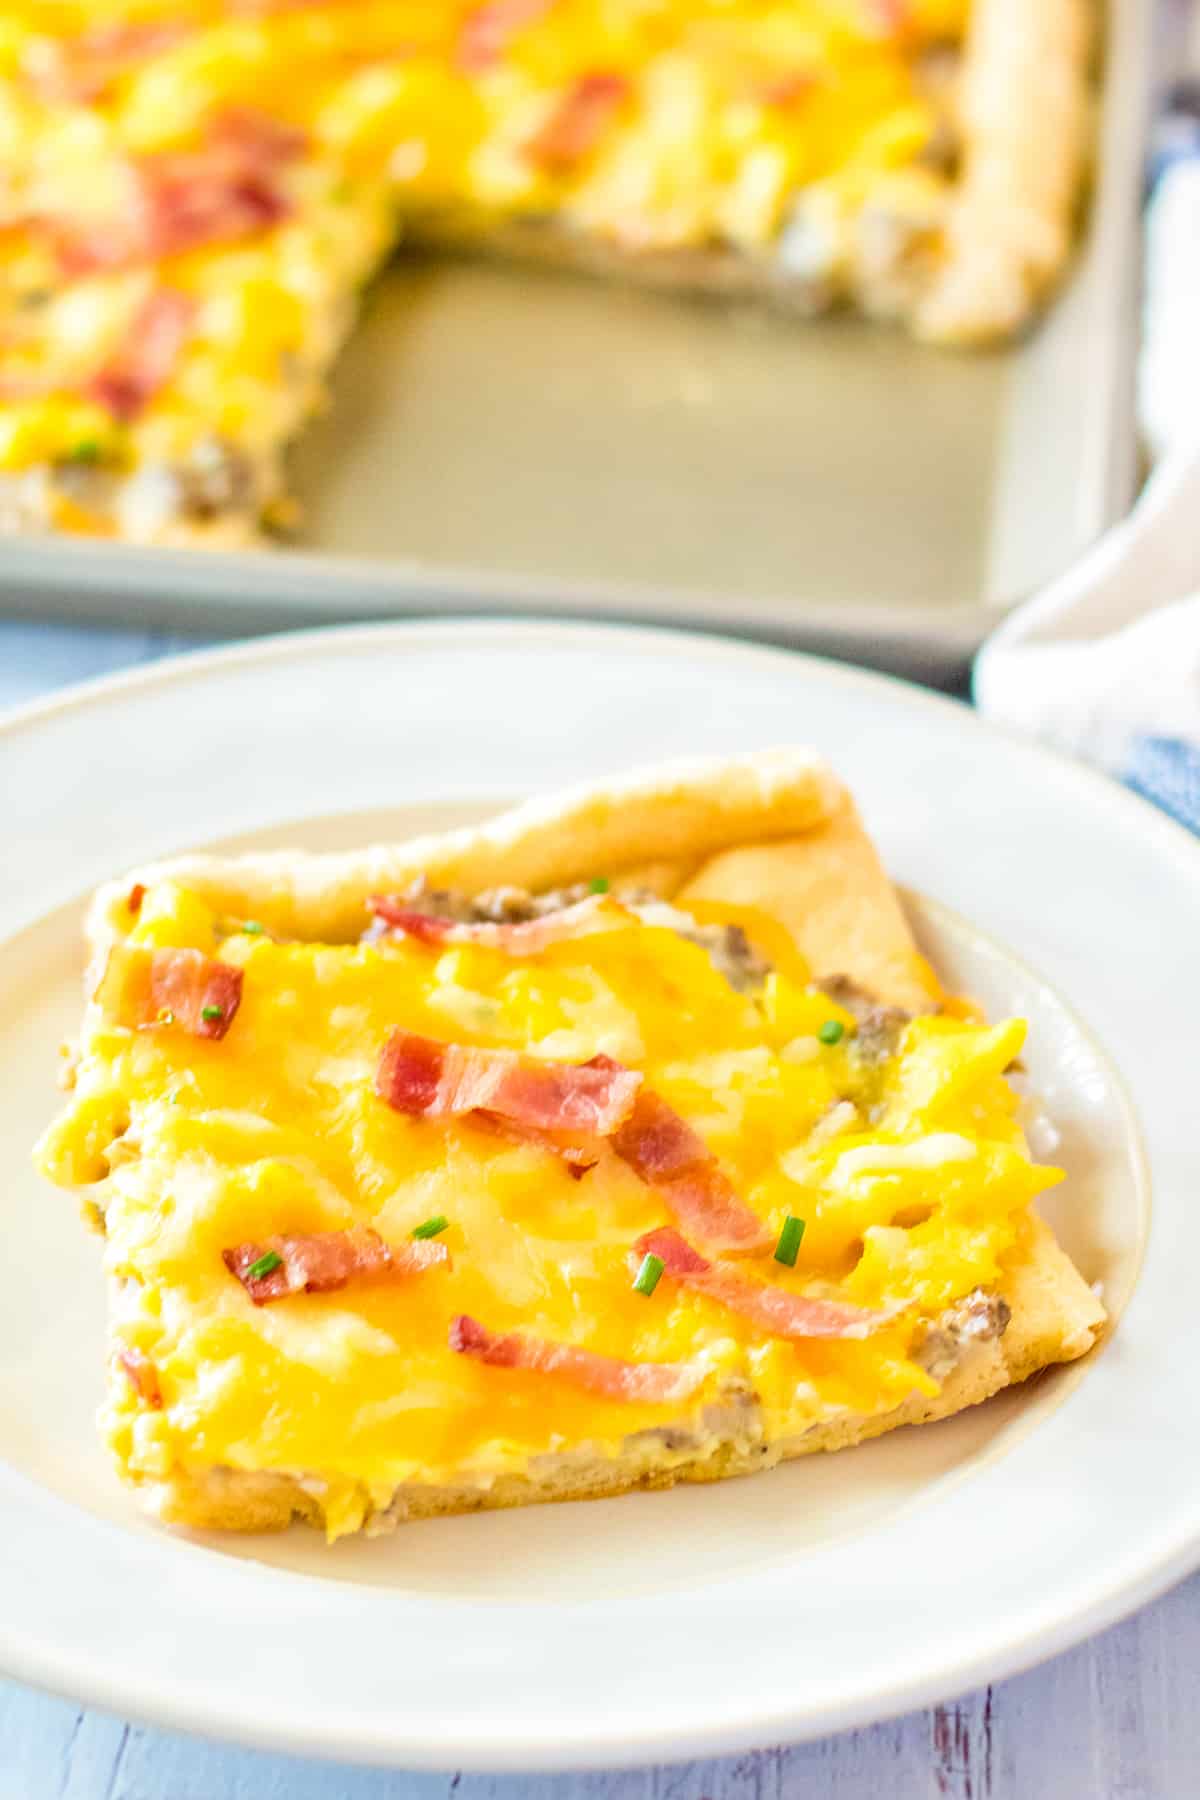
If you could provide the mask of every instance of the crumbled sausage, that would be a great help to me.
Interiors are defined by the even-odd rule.
[[[176,466],[173,472],[177,484],[180,509],[191,518],[209,520],[228,512],[243,510],[252,503],[254,492],[253,469],[247,457],[221,436],[209,436],[196,445],[187,461]]]
[[[705,950],[716,969],[736,991],[746,993],[761,987],[772,966],[752,945],[741,926],[734,924],[699,924],[672,908],[664,908],[675,916],[668,926],[680,936]],[[634,906],[633,911],[643,912]]]
[[[884,1005],[847,975],[835,974],[818,981],[816,986],[830,998],[853,1014],[856,1021],[856,1033],[849,1046],[859,1060],[871,1064],[881,1063],[896,1054],[900,1037],[913,1015],[900,1007]]]
[[[981,1288],[977,1288],[944,1311],[927,1332],[917,1354],[917,1360],[937,1380],[944,1380],[970,1348],[999,1339],[1011,1321],[1011,1308],[1002,1296]]]
[[[468,903],[472,909],[470,916],[473,922],[517,923],[540,918],[564,909],[585,899],[591,891],[587,883],[578,883],[533,896],[520,888],[505,886],[485,891]]]
[[[500,886],[472,896],[431,885],[423,876],[412,883],[401,896],[406,904],[426,915],[466,924],[484,923],[513,924],[540,918],[581,902],[594,891],[589,883],[577,883],[535,895],[515,886]],[[618,893],[620,901],[647,924],[662,926],[704,949],[721,975],[739,992],[749,992],[761,986],[772,966],[757,950],[738,924],[702,924],[667,903],[647,889],[631,887]],[[367,932],[368,939],[384,935],[387,927],[378,921]]]
[[[504,924],[523,923],[561,910],[585,898],[591,890],[587,884],[581,883],[536,895],[516,886],[500,886],[471,896],[449,889],[435,887],[422,875],[401,892],[401,899],[414,910],[426,915],[465,924],[490,923]]]

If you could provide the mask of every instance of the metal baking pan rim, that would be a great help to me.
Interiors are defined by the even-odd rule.
[[[918,658],[943,648],[957,657],[968,657],[997,619],[994,608],[897,607],[884,601],[832,605],[796,594],[734,599],[726,592],[670,588],[652,584],[559,584],[549,578],[440,567],[433,576],[419,563],[374,560],[320,552],[222,551],[107,544],[101,557],[92,545],[49,537],[32,537],[0,549],[0,605],[12,616],[94,621],[102,614],[116,623],[237,634],[362,619],[455,615],[596,617],[661,624],[682,624],[779,640],[800,638],[864,659],[873,647],[906,646]]]

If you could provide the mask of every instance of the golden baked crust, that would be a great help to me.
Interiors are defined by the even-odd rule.
[[[918,333],[930,341],[958,344],[981,343],[1010,335],[1024,324],[1065,266],[1090,142],[1091,106],[1088,77],[1095,15],[1089,0],[975,0],[962,77],[963,168],[947,231],[947,253],[937,280],[915,305],[914,323]]]
[[[535,1504],[598,1498],[759,1473],[806,1455],[844,1450],[898,1428],[944,1420],[1055,1364],[1076,1360],[1093,1347],[1106,1319],[1104,1309],[1043,1222],[1037,1221],[1030,1252],[1009,1270],[1002,1291],[1013,1315],[1002,1337],[969,1350],[932,1399],[915,1394],[893,1411],[867,1416],[850,1414],[815,1425],[798,1438],[773,1444],[758,1436],[715,1435],[700,1455],[665,1460],[646,1444],[634,1445],[621,1458],[564,1457],[539,1475],[507,1474],[491,1480],[447,1485],[407,1484],[397,1489],[387,1505],[368,1513],[363,1529],[374,1535],[418,1519]],[[166,1522],[199,1529],[261,1531],[285,1529],[295,1518],[317,1526],[323,1519],[320,1483],[307,1478],[223,1468],[175,1472],[168,1481],[148,1484],[142,1491],[148,1507]]]
[[[319,856],[285,851],[230,857],[191,855],[143,867],[98,889],[88,913],[87,936],[94,950],[103,950],[129,928],[128,894],[133,884],[175,879],[232,916],[250,916],[281,932],[332,942],[357,932],[365,894],[398,889],[421,876],[471,893],[503,882],[543,891],[604,872],[607,876],[636,875],[663,895],[751,904],[780,918],[818,974],[847,973],[883,1001],[920,1011],[930,1003],[932,989],[898,902],[848,791],[824,762],[809,750],[783,747],[719,759],[686,759],[538,799],[481,824],[405,843]]]
[[[466,830],[346,855],[318,857],[295,853],[237,857],[194,856],[138,871],[98,892],[89,919],[89,937],[99,949],[130,928],[129,886],[170,875],[229,912],[261,919],[273,928],[325,940],[354,934],[366,893],[423,875],[470,890],[508,881],[539,888],[631,869],[680,901],[750,905],[787,927],[818,974],[845,973],[884,1001],[921,1011],[933,1004],[928,978],[902,911],[848,793],[822,761],[805,750],[779,749],[734,758],[669,765],[532,803]],[[530,1472],[481,1477],[466,1469],[454,1484],[407,1482],[383,1500],[362,1490],[365,1529],[379,1532],[407,1519],[537,1502],[590,1497],[749,1473],[804,1455],[844,1448],[898,1427],[947,1417],[1054,1363],[1073,1360],[1093,1346],[1105,1311],[1044,1224],[1035,1220],[1023,1248],[1007,1265],[1000,1290],[1013,1315],[1003,1335],[967,1348],[934,1399],[915,1394],[891,1412],[830,1417],[792,1440],[768,1441],[756,1409],[732,1402],[700,1441],[683,1428],[628,1437],[619,1455],[599,1457],[585,1449],[539,1460]],[[297,1517],[319,1525],[325,1520],[323,1482],[316,1475],[240,1471],[227,1467],[176,1467],[164,1478],[139,1477],[147,1503],[164,1519],[201,1528],[275,1530]]]
[[[124,903],[131,883],[176,879],[218,907],[300,936],[338,941],[358,932],[364,895],[400,887],[419,876],[471,892],[503,881],[541,891],[603,871],[611,875],[654,861],[688,868],[728,845],[806,833],[831,818],[849,796],[827,765],[810,750],[786,747],[730,757],[684,759],[534,799],[481,824],[404,843],[325,855],[282,851],[233,857],[190,855],[138,869],[98,890],[88,915],[88,936],[97,946],[123,934],[131,922]]]

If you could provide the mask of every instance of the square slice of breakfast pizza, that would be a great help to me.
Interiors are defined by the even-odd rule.
[[[37,1151],[45,1175],[78,1193],[103,1236],[110,1295],[109,1379],[102,1428],[122,1473],[165,1520],[253,1531],[304,1518],[333,1536],[423,1516],[731,1477],[947,1415],[1092,1347],[1104,1310],[1034,1209],[1059,1172],[1031,1160],[1008,1079],[1026,1034],[1019,1018],[992,1023],[939,989],[842,783],[809,752],[780,751],[665,767],[533,803],[474,828],[349,855],[194,856],[132,873],[97,894],[87,920],[92,962],[68,1105]]]

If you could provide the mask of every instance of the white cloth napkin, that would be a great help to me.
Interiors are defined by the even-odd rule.
[[[1187,158],[1168,168],[1160,180],[1148,213],[1147,286],[1144,347],[1139,375],[1139,406],[1147,445],[1162,455],[1133,511],[1071,570],[1010,615],[986,643],[975,664],[974,697],[981,712],[1070,752],[1113,774],[1200,834],[1200,158]]]

